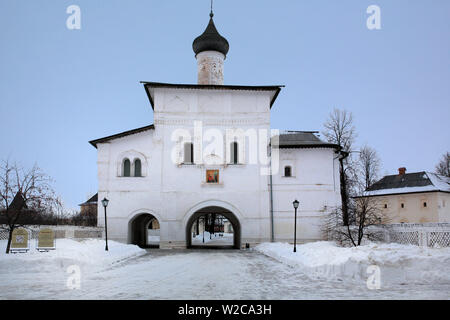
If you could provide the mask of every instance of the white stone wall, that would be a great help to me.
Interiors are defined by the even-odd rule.
[[[443,222],[450,223],[450,193],[438,192],[437,198],[438,216],[438,222]]]
[[[324,239],[321,226],[323,217],[327,215],[340,204],[339,168],[334,149],[328,148],[311,148],[299,149],[280,149],[280,170],[278,174],[273,176],[274,226],[275,241],[293,241],[295,216],[292,202],[297,199],[300,203],[297,213],[297,241],[304,242]],[[284,177],[284,166],[290,166],[292,170],[292,177]]]
[[[450,222],[450,193],[436,192],[409,193],[392,195],[376,196],[375,198],[384,214],[388,217],[387,223],[391,224],[402,223],[411,223],[415,224],[426,223],[441,223]],[[423,206],[425,202],[427,206]]]
[[[110,200],[107,210],[108,222],[108,236],[112,239],[121,240],[119,241],[128,242],[128,222],[136,215],[143,213],[149,213],[155,215],[161,223],[162,222],[156,213],[160,211],[161,204],[160,189],[161,182],[160,147],[156,141],[154,144],[154,130],[149,130],[144,132],[118,139],[112,140],[111,142],[98,145],[98,169],[99,191],[99,199],[106,197]],[[130,154],[138,154],[141,156],[143,177],[124,177],[120,175],[121,162],[122,158]],[[104,211],[100,200],[98,203],[98,222],[99,226],[104,226],[104,221],[103,217]]]

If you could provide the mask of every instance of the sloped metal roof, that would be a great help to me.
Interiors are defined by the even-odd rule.
[[[340,149],[340,146],[331,143],[325,142],[315,135],[315,132],[305,131],[295,131],[291,132],[284,133],[279,135],[279,141],[278,146],[281,148],[329,148]],[[277,146],[273,139],[271,144],[275,147]]]
[[[432,185],[431,181],[428,177],[425,172],[418,172],[414,173],[409,173],[401,175],[391,175],[383,177],[382,179],[372,185],[367,191],[371,191],[385,189],[390,189],[410,187],[421,187],[425,186]]]
[[[202,90],[231,90],[254,91],[273,91],[270,105],[272,107],[280,92],[284,85],[258,86],[231,85],[211,85],[189,84],[179,84],[165,83],[155,82],[141,81],[142,85],[143,84],[153,110],[154,108],[154,88],[166,88]]]
[[[372,186],[365,191],[366,196],[388,195],[399,194],[416,193],[440,191],[441,192],[450,192],[450,178],[438,175],[434,173],[422,171],[422,172],[409,173],[400,175],[392,175],[386,176],[372,185]]]
[[[109,136],[102,138],[90,141],[88,142],[92,145],[96,148],[97,148],[97,144],[102,143],[104,143],[111,140],[120,138],[131,135],[150,130],[154,130],[154,124],[131,130]]]
[[[85,202],[79,205],[79,206],[83,206],[92,204],[96,204],[98,201],[98,193],[97,193],[94,195]]]

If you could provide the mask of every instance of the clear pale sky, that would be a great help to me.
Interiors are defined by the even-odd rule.
[[[394,174],[401,165],[411,172],[426,170],[433,171],[442,154],[450,149],[450,0],[370,0],[305,0],[251,1],[215,0],[215,23],[220,33],[228,39],[231,47],[225,63],[225,83],[247,85],[286,85],[272,110],[272,128],[283,130],[322,130],[323,123],[334,107],[350,110],[353,114],[358,135],[357,146],[367,143],[378,151],[383,163],[382,174]],[[105,0],[0,0],[0,159],[8,158],[30,168],[35,162],[55,180],[55,188],[69,208],[74,208],[97,190],[96,149],[87,143],[91,140],[150,124],[153,120],[152,110],[140,80],[179,83],[196,83],[196,63],[191,42],[204,31],[209,19],[209,0]],[[66,8],[73,3],[81,7],[81,30],[68,30]],[[381,8],[381,30],[368,30],[366,8],[373,3]]]

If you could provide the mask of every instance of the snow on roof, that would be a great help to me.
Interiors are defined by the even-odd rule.
[[[426,172],[426,173],[428,177],[431,181],[434,186],[440,190],[450,192],[450,178],[444,176],[429,172]]]
[[[428,192],[437,191],[446,192],[450,192],[450,178],[433,173],[429,172],[422,172],[420,173],[414,173],[416,179],[419,175],[421,180],[414,180],[414,184],[404,185],[396,184],[400,187],[385,187],[389,184],[383,183],[384,180],[392,179],[393,176],[387,176],[382,179],[374,185],[375,187],[368,190],[363,195],[370,196],[401,194],[413,193]],[[406,179],[402,179],[402,182],[406,181]]]

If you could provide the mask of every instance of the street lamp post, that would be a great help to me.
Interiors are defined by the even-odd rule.
[[[108,205],[109,201],[106,197],[102,200],[103,208],[104,206],[105,222],[105,238],[106,242],[105,251],[108,251],[108,246],[107,229],[107,219],[106,208]]]
[[[293,203],[293,204],[295,211],[295,215],[294,232],[294,248],[293,252],[296,252],[296,233],[297,217],[297,209],[299,205],[299,201],[295,200]]]

